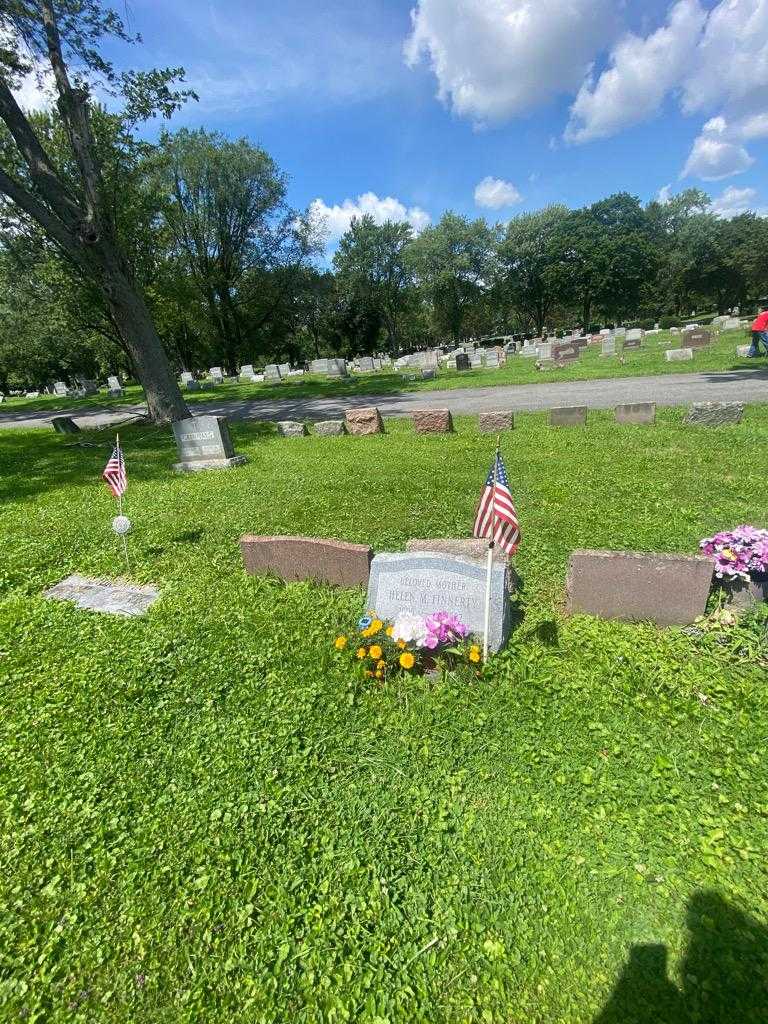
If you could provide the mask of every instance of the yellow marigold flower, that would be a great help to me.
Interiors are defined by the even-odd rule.
[[[379,660],[377,663],[376,668],[377,670],[381,670],[385,669],[387,663],[383,660]]]
[[[375,676],[378,680],[379,679],[383,678],[383,672],[379,670],[380,671],[376,671]]]
[[[474,663],[478,663],[481,659],[480,651],[474,648],[470,650],[469,656],[469,660]]]
[[[374,674],[371,670],[366,670],[365,673],[365,677],[369,678],[373,678]]]
[[[414,666],[415,662],[414,655],[410,652],[406,651],[400,655],[399,662],[404,669],[409,670]]]
[[[334,645],[337,650],[343,650],[347,645],[349,639],[345,636],[340,636],[335,639]]]
[[[383,623],[380,619],[375,619],[370,625],[371,635],[374,635],[380,631],[383,627]]]
[[[390,625],[385,630],[387,637],[392,637],[394,632],[394,629],[392,625]]]
[[[367,651],[365,647],[359,647],[356,653],[357,658],[362,660],[366,657]]]
[[[370,647],[369,653],[370,659],[377,660],[381,659],[382,653],[382,648],[378,645],[374,645]]]
[[[401,640],[397,640],[397,646],[401,649],[405,649],[406,645],[405,641]]]

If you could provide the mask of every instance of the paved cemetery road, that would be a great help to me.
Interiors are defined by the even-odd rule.
[[[449,408],[456,415],[498,410],[533,411],[568,405],[602,409],[625,403],[654,401],[660,406],[685,405],[692,402],[717,401],[768,402],[768,367],[762,366],[747,370],[564,382],[493,387],[394,393],[380,396],[353,396],[342,398],[229,400],[196,402],[190,406],[193,412],[226,415],[231,421],[295,419],[313,421],[342,417],[347,408],[377,405],[384,416],[407,416],[415,410],[431,407]],[[141,404],[108,408],[68,412],[83,429],[110,426],[146,410]],[[53,410],[46,413],[13,412],[0,406],[0,427],[49,427]]]

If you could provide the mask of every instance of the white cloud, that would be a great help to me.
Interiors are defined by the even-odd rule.
[[[667,23],[646,38],[631,34],[624,37],[612,50],[610,67],[595,80],[589,76],[582,85],[571,109],[571,118],[564,134],[567,141],[581,143],[613,135],[630,125],[646,120],[656,113],[668,91],[678,84],[682,71],[689,65],[706,20],[706,14],[697,0],[679,0],[670,10]]]
[[[665,205],[670,202],[672,185],[670,184],[666,184],[660,188],[656,198],[660,204]]]
[[[330,244],[337,242],[349,227],[353,219],[370,215],[378,225],[388,221],[409,222],[417,233],[427,227],[431,219],[425,211],[417,206],[406,207],[402,202],[391,196],[381,198],[372,192],[367,192],[354,199],[345,199],[343,203],[330,206],[321,198],[315,199],[310,205],[310,215],[315,222],[323,224],[327,232]]]
[[[768,3],[764,0],[722,0],[709,13],[703,37],[698,46],[696,60],[687,69],[683,89],[683,108],[686,113],[710,110],[714,107],[736,106],[746,101],[748,106],[758,99],[765,105],[765,91],[768,84]]]
[[[724,219],[728,219],[747,212],[753,212],[761,216],[768,215],[768,210],[757,203],[757,190],[753,188],[737,188],[729,185],[718,198],[714,200],[709,211]]]
[[[516,204],[522,201],[522,196],[516,187],[510,182],[490,176],[486,176],[477,185],[474,192],[474,198],[477,206],[496,210]]]
[[[707,181],[716,181],[745,172],[755,161],[741,144],[728,141],[711,134],[703,133],[696,138],[680,178],[695,176]]]
[[[417,0],[412,15],[412,31],[403,48],[408,65],[414,66],[423,58],[427,58],[438,82],[438,97],[458,114],[479,123],[499,123],[529,110],[564,93],[573,93],[582,81],[597,50],[610,39],[614,29],[613,0]]]

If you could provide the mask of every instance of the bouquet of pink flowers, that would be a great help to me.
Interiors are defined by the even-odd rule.
[[[754,574],[768,572],[768,530],[756,528],[749,525],[742,525],[730,531],[723,531],[701,541],[699,546],[702,551],[713,559],[716,577],[721,578],[750,580]]]

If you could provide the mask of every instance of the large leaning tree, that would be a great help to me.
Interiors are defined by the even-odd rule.
[[[193,93],[175,88],[183,69],[120,72],[100,53],[100,45],[111,37],[132,43],[120,17],[97,0],[0,0],[0,130],[4,130],[13,152],[0,148],[0,203],[5,200],[21,218],[34,222],[83,277],[97,289],[144,386],[151,418],[160,424],[190,415],[146,303],[119,240],[113,203],[104,182],[92,125],[92,93],[95,88],[123,100],[123,124],[130,126],[157,115],[168,117]],[[31,118],[21,108],[12,90],[32,73],[52,89],[70,150],[66,167],[54,162]]]

